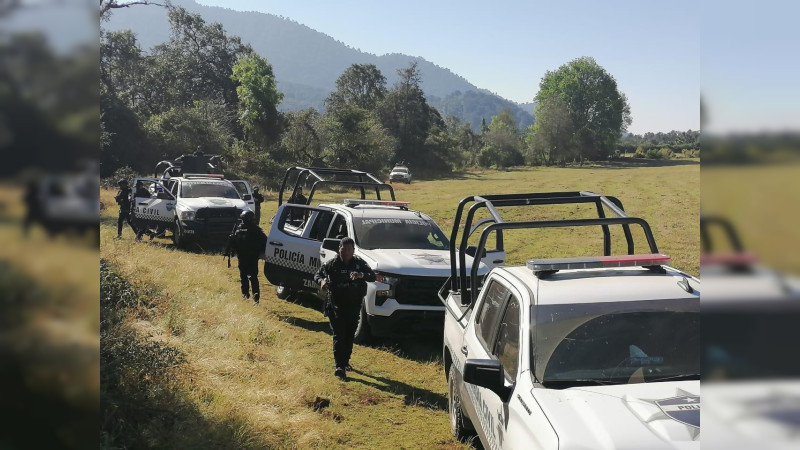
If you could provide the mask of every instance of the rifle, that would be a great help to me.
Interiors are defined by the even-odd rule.
[[[325,317],[338,318],[338,307],[334,304],[332,296],[332,290],[330,289],[331,281],[329,275],[325,280],[325,284],[322,288],[325,292],[325,299],[323,307],[323,316]]]
[[[230,260],[234,249],[231,248],[232,241],[236,235],[237,231],[240,221],[237,221],[233,228],[229,237],[227,245],[223,253],[223,259],[227,258],[227,267],[230,268],[231,264]]]

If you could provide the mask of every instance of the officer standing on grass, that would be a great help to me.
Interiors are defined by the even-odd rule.
[[[246,210],[240,214],[240,221],[236,226],[229,237],[228,244],[223,254],[228,257],[237,255],[242,297],[246,299],[250,299],[250,287],[252,287],[254,306],[259,305],[260,295],[258,276],[258,263],[259,255],[264,251],[267,238],[264,232],[255,222],[255,216],[252,211]],[[230,258],[228,262],[230,268]]]
[[[346,370],[351,370],[349,362],[352,353],[353,343],[363,298],[367,288],[366,282],[372,282],[376,279],[375,274],[366,262],[358,257],[354,256],[354,242],[352,238],[346,237],[340,241],[338,256],[320,267],[314,278],[323,288],[327,288],[329,293],[325,306],[325,311],[330,321],[330,325],[333,333],[333,350],[335,362],[335,376],[343,381],[347,380]]]
[[[127,222],[136,235],[137,230],[131,222],[131,190],[126,179],[120,179],[118,182],[119,189],[115,197],[115,201],[119,206],[119,210],[117,226],[117,232],[118,230],[117,239],[121,238],[124,222]]]

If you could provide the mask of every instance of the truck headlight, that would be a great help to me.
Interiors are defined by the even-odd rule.
[[[181,211],[180,214],[180,219],[185,221],[188,220],[194,220],[195,216],[195,211],[189,210],[185,211]]]
[[[376,281],[383,284],[389,286],[379,286],[376,292],[376,297],[375,301],[377,306],[381,306],[388,298],[394,297],[395,293],[396,286],[399,281],[399,278],[378,273],[376,275]]]

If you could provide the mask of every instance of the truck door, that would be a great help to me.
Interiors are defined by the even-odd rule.
[[[326,208],[284,203],[278,210],[269,233],[266,248],[265,276],[270,283],[277,286],[283,286],[293,290],[317,292],[318,286],[312,279],[320,266],[320,251],[322,240],[325,238],[334,213]]]
[[[255,202],[253,198],[253,193],[251,187],[247,181],[243,180],[231,180],[231,182],[237,190],[240,196],[246,203],[248,207],[251,211],[255,211]]]
[[[329,219],[329,226],[325,232],[324,239],[334,240],[338,240],[344,237],[353,236],[348,230],[346,218],[341,214],[336,213],[330,221]],[[320,248],[320,260],[322,264],[324,264],[338,256],[338,242],[335,247],[325,248]]]
[[[149,229],[164,229],[172,226],[174,219],[174,210],[176,202],[174,195],[162,184],[160,180],[153,178],[135,178],[134,183],[133,194],[134,198],[133,207],[133,215],[137,228],[141,227],[145,227]]]
[[[516,381],[519,367],[520,351],[521,308],[518,295],[502,283],[499,278],[493,278],[485,289],[485,295],[469,326],[465,338],[465,343],[469,351],[466,357],[470,359],[498,359],[503,365],[506,386],[513,385]],[[507,416],[509,409],[500,398],[491,390],[464,382],[466,405],[470,410],[471,417],[478,418],[478,422],[474,423],[485,442],[490,443],[491,448],[502,448],[508,420]]]

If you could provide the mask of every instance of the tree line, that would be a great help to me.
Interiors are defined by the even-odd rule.
[[[436,176],[467,167],[507,167],[517,165],[558,165],[609,158],[617,152],[622,133],[631,122],[630,109],[625,95],[620,92],[613,77],[591,58],[579,58],[545,74],[536,99],[535,124],[521,129],[511,110],[505,110],[482,123],[479,130],[453,116],[444,116],[429,103],[421,87],[421,74],[415,62],[397,70],[398,81],[389,87],[383,73],[373,64],[353,64],[338,77],[335,90],[324,100],[324,109],[282,113],[276,109],[284,97],[277,87],[271,64],[238,37],[228,34],[220,24],[211,24],[181,8],[169,7],[170,40],[144,52],[132,31],[101,32],[101,174],[105,177],[126,166],[139,173],[149,173],[158,161],[198,150],[223,155],[230,175],[249,178],[267,186],[278,183],[285,168],[292,165],[345,167],[381,173],[400,159],[410,163],[418,176]]]

